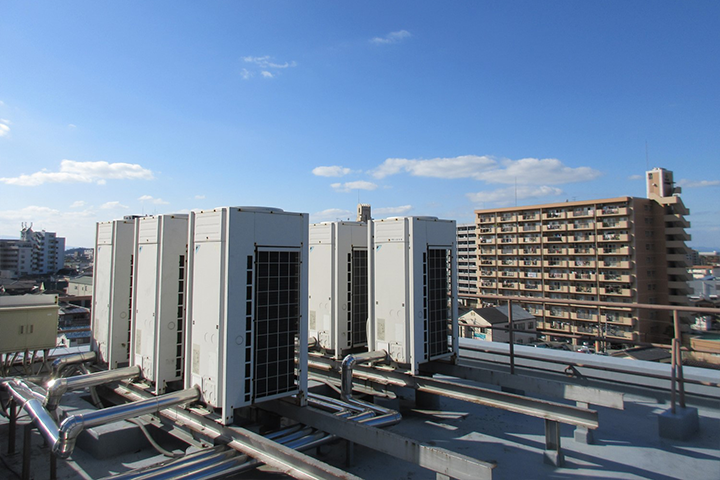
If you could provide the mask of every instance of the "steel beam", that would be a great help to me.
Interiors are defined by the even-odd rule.
[[[497,370],[482,368],[474,368],[466,365],[454,364],[443,362],[432,362],[422,366],[424,371],[475,381],[482,383],[520,390],[538,395],[544,395],[571,401],[584,403],[616,409],[624,410],[624,395],[621,393],[564,382],[544,379],[526,375],[510,374]]]
[[[311,407],[302,407],[280,400],[259,403],[257,407],[276,413],[353,442],[415,464],[439,474],[461,480],[491,480],[494,464],[474,459],[445,449],[429,446],[386,430],[373,427],[337,416]]]

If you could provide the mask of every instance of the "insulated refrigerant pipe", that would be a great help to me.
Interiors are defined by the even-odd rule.
[[[201,394],[199,388],[195,387],[127,404],[119,405],[83,414],[78,414],[68,417],[58,426],[30,388],[23,382],[19,380],[3,384],[22,408],[29,414],[57,457],[65,459],[71,455],[78,435],[86,428],[102,425],[157,412],[173,406],[198,400]]]
[[[96,352],[83,352],[81,353],[66,355],[55,359],[52,363],[52,369],[51,378],[58,378],[61,376],[64,369],[72,365],[97,360]]]
[[[47,382],[47,394],[44,405],[48,411],[52,411],[56,410],[62,397],[67,391],[83,389],[83,388],[96,386],[111,382],[139,377],[141,374],[141,368],[137,365],[128,367],[98,372],[85,375],[63,378],[56,378]]]
[[[346,402],[352,401],[352,371],[355,364],[372,361],[386,360],[388,356],[386,350],[378,350],[373,351],[347,355],[342,361],[341,374],[341,399]]]

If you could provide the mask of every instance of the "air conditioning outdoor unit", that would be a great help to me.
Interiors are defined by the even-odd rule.
[[[366,327],[368,318],[368,289],[367,224],[360,222],[328,222],[310,225],[309,280],[309,335],[316,338],[322,348],[332,351],[338,359],[349,350],[367,345]]]
[[[437,359],[450,357],[457,354],[458,344],[456,241],[456,221],[440,220],[434,217],[399,217],[373,221],[373,247],[374,308],[370,350],[384,349],[388,352],[393,361],[408,366],[413,374],[419,373],[419,365]]]
[[[169,382],[182,380],[184,368],[185,302],[186,261],[188,238],[188,214],[145,216],[136,220],[134,249],[133,322],[131,340],[131,364],[141,366],[145,379],[154,382],[156,395],[164,393]]]
[[[299,404],[306,404],[307,382],[307,270],[308,214],[285,212],[279,209],[256,207],[224,207],[190,214],[189,240],[186,368],[185,372],[186,386],[200,385],[206,405],[222,409],[221,424],[233,423],[235,409],[263,401],[297,394]]]
[[[92,313],[92,332],[93,336],[92,347],[97,353],[100,361],[112,369],[128,365],[130,338],[133,259],[134,219],[128,219],[96,223],[96,242],[94,260]]]

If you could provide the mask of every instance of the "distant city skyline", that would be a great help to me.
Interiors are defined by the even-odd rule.
[[[1,62],[0,89],[0,238],[18,238],[23,221],[66,238],[68,247],[92,247],[96,223],[132,214],[171,213],[229,205],[262,205],[311,213],[310,222],[354,218],[357,202],[372,204],[375,218],[399,215],[430,215],[471,223],[474,209],[645,195],[644,172],[659,166],[673,171],[689,213],[691,248],[720,250],[720,94],[717,88],[720,5],[715,2],[552,2],[455,2],[445,5],[427,2],[365,2],[361,4],[236,2],[154,2],[140,7],[119,2],[5,3],[0,21]]]

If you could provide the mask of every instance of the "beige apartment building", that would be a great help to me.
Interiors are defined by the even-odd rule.
[[[479,294],[615,302],[618,307],[570,307],[550,305],[521,304],[538,318],[537,331],[549,337],[571,338],[574,344],[603,341],[609,345],[626,341],[654,342],[667,340],[672,330],[671,318],[667,313],[633,309],[622,305],[628,303],[667,305],[687,305],[689,252],[685,242],[691,238],[685,231],[690,225],[685,216],[689,214],[673,184],[672,172],[658,168],[646,173],[648,198],[625,197],[508,208],[476,210],[478,289]]]

